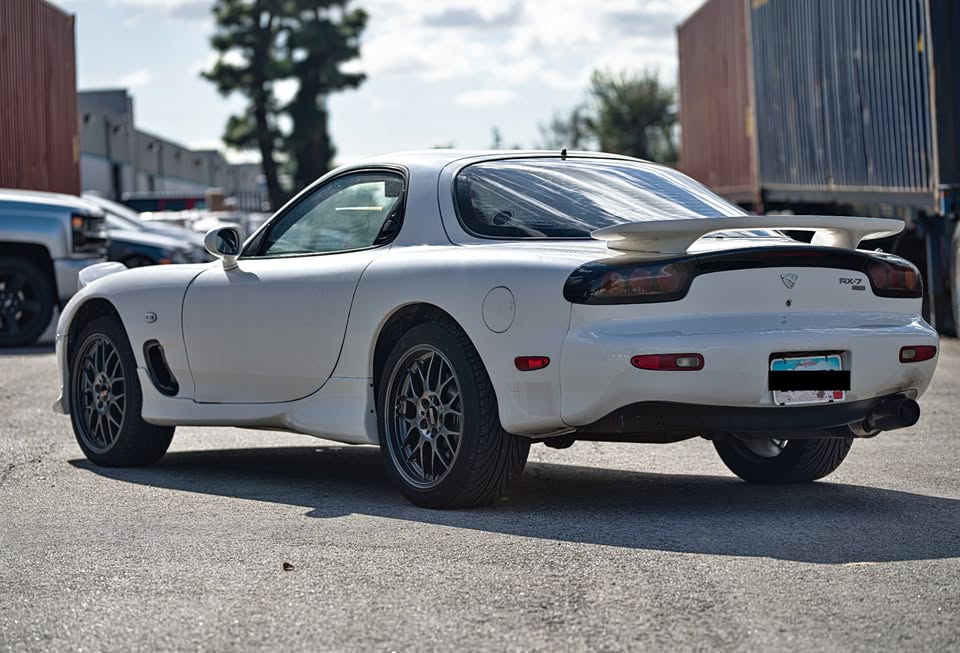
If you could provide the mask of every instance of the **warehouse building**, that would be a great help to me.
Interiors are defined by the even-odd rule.
[[[230,164],[218,150],[194,150],[135,127],[133,100],[124,88],[79,92],[80,181],[83,191],[95,191],[106,197],[121,200],[127,193],[202,193],[210,188],[222,188],[227,196],[252,197],[262,195],[260,164]]]

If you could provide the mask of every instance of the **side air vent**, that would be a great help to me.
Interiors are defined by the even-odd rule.
[[[166,361],[162,346],[155,339],[145,342],[143,349],[149,376],[153,384],[159,392],[167,396],[175,396],[179,390],[179,386]]]

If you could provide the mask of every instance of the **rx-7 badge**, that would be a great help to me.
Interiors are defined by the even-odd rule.
[[[839,280],[839,285],[846,285],[851,286],[852,290],[859,291],[865,291],[865,286],[863,283],[864,278],[845,278],[841,277]]]
[[[792,273],[785,273],[780,275],[781,280],[787,289],[792,289],[799,278],[796,274]]]

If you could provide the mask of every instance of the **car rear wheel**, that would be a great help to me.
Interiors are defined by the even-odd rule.
[[[825,477],[839,467],[849,451],[852,444],[853,438],[836,438],[785,440],[773,438],[741,438],[733,435],[714,440],[714,445],[723,462],[736,475],[749,482],[766,484],[808,482]]]
[[[79,445],[88,459],[101,466],[143,466],[153,464],[164,455],[172,439],[175,427],[159,426],[147,423],[141,418],[142,394],[137,375],[136,362],[122,325],[114,317],[104,316],[93,320],[80,331],[70,360],[70,387],[71,421]]]
[[[31,344],[39,338],[49,325],[55,300],[54,289],[46,274],[31,260],[18,257],[0,259],[0,346],[23,346]]]
[[[500,424],[496,396],[478,353],[462,330],[447,322],[437,321],[419,325],[409,330],[394,347],[385,364],[378,385],[377,399],[380,445],[386,466],[393,481],[410,501],[421,506],[435,508],[453,508],[485,505],[504,495],[509,485],[522,472],[529,450],[529,440],[506,432]]]

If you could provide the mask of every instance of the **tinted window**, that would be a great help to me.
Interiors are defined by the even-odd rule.
[[[675,171],[659,166],[630,161],[570,159],[518,159],[480,163],[466,167],[458,174],[455,184],[456,201],[460,218],[467,230],[479,236],[510,238],[588,238],[593,230],[629,222],[685,218],[702,218],[745,215],[743,210],[714,194],[702,185]]]
[[[127,220],[114,214],[107,212],[105,216],[106,225],[108,229],[136,231],[142,231],[142,226],[132,221]]]
[[[371,172],[343,176],[328,183],[295,205],[268,227],[260,252],[262,256],[329,253],[367,248],[375,245],[387,219],[398,209],[403,186],[402,178],[392,173]]]

